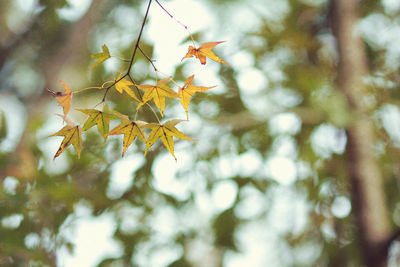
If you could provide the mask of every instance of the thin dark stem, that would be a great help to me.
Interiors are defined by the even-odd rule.
[[[135,46],[132,57],[131,58],[130,63],[127,72],[126,76],[129,73],[133,65],[134,57],[135,59],[136,52],[139,46],[140,41],[143,31],[145,25],[149,10],[150,6],[151,6],[152,0],[149,0],[149,1],[144,18],[142,24]]]
[[[155,0],[156,2],[163,10],[165,12],[173,19],[187,30],[188,30],[188,27],[178,20],[165,9],[158,0]]]
[[[128,76],[130,80],[134,85],[134,86],[138,93],[140,101],[141,99],[142,101],[142,95],[139,89],[136,85],[136,83],[133,79],[129,73]]]
[[[164,8],[158,0],[155,0],[156,2],[161,8],[170,18],[174,20],[183,27],[184,27],[184,28],[188,33],[192,41],[194,47],[196,47],[195,44],[195,42],[192,35],[187,26],[177,19],[169,12]]]
[[[110,88],[111,88],[117,83],[121,80],[123,79],[130,74],[131,69],[133,65],[134,59],[136,55],[136,52],[139,46],[140,41],[147,18],[152,1],[153,0],[149,0],[148,4],[143,21],[141,27],[135,46],[133,52],[132,56],[130,60],[129,66],[126,73],[121,77],[115,81],[109,86],[106,89],[105,93],[101,102],[102,104],[105,100],[107,95]]]
[[[139,45],[138,48],[140,52],[141,52],[144,57],[146,57],[146,58],[150,63],[154,69],[154,71],[156,71],[157,73],[158,70],[155,66],[152,59],[149,58],[140,47]]]

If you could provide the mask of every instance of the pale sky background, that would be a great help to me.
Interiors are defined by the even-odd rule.
[[[280,241],[280,236],[288,232],[301,232],[307,224],[307,213],[311,208],[304,196],[297,192],[292,186],[295,181],[307,177],[311,171],[310,166],[296,160],[297,154],[293,136],[301,130],[301,119],[293,112],[271,114],[267,107],[272,100],[258,97],[271,81],[283,79],[278,67],[280,62],[292,56],[288,51],[283,50],[266,62],[264,71],[268,70],[268,78],[260,70],[253,67],[254,59],[250,53],[238,49],[236,31],[244,31],[257,28],[260,22],[252,12],[253,6],[270,19],[274,19],[274,14],[287,12],[286,1],[265,0],[269,5],[256,0],[240,2],[229,7],[235,20],[226,22],[233,27],[220,33],[216,27],[216,14],[200,1],[188,0],[171,0],[162,5],[193,32],[205,30],[210,41],[226,41],[216,49],[235,69],[244,103],[253,112],[268,118],[271,134],[278,136],[273,144],[271,154],[266,161],[255,151],[250,150],[238,156],[234,149],[215,159],[216,175],[219,181],[210,194],[205,191],[203,182],[194,175],[185,179],[177,179],[177,172],[195,159],[181,146],[176,146],[177,163],[167,152],[158,156],[153,167],[154,186],[157,190],[172,195],[178,199],[187,199],[190,190],[196,189],[195,207],[205,222],[217,213],[231,207],[238,191],[237,185],[226,179],[236,174],[260,174],[276,181],[279,185],[265,195],[251,188],[243,189],[244,199],[234,211],[239,218],[249,219],[257,217],[262,211],[266,203],[271,206],[265,222],[253,221],[242,226],[236,236],[241,253],[230,252],[226,254],[226,266],[232,267],[251,266],[285,266],[306,260],[319,254],[318,247],[311,245],[300,254],[302,258],[284,257],[280,252],[285,250],[286,244]],[[116,223],[112,213],[106,213],[94,218],[88,204],[82,201],[74,207],[74,212],[63,225],[61,235],[76,245],[72,254],[64,247],[57,252],[59,267],[94,266],[106,257],[120,256],[120,245],[112,237]],[[154,1],[151,8],[144,36],[154,44],[158,68],[164,73],[171,73],[177,65],[176,61],[185,55],[188,46],[179,44],[188,34],[180,25],[161,10]],[[183,252],[178,247],[166,246],[153,252],[152,243],[167,242],[173,235],[179,219],[167,206],[156,211],[152,227],[161,240],[151,240],[143,246],[138,261],[144,266],[163,266],[179,258]],[[399,62],[399,34],[392,34],[400,28],[389,29],[385,20],[377,15],[372,15],[360,22],[360,30],[374,46],[389,46],[388,61],[395,59]],[[108,198],[119,198],[132,184],[134,179],[131,174],[145,162],[141,154],[127,153],[126,157],[115,162],[112,167],[111,179],[107,193]],[[311,139],[313,150],[323,158],[342,153],[346,142],[333,137],[341,134],[341,130],[329,124],[323,124],[314,131]],[[14,150],[14,139],[20,137],[19,125],[24,124],[25,116],[24,109],[16,98],[0,98],[0,105],[7,103],[9,137],[0,146],[1,150]],[[204,68],[199,64],[193,64],[185,68],[188,75],[195,73],[198,84],[218,84],[212,93],[221,94],[228,90],[217,76],[219,64],[210,64],[210,68]],[[382,124],[392,138],[400,143],[400,112],[397,106],[386,105],[378,114],[382,119]],[[84,14],[91,0],[70,0],[71,6],[58,12],[64,19],[75,20]],[[143,212],[140,208],[135,209],[122,206],[119,216],[126,231],[138,226],[134,218]],[[335,217],[344,218],[351,213],[351,202],[344,196],[339,196],[334,200],[331,212]],[[51,172],[62,172],[68,165],[61,155],[54,163],[50,154],[47,162],[40,162]],[[59,128],[58,117],[49,120],[38,135],[47,136]],[[3,227],[16,228],[24,218],[16,214],[0,220]],[[28,12],[34,6],[35,0],[16,0],[16,8]],[[60,140],[46,139],[39,144],[49,151],[56,151]],[[18,180],[8,176],[3,183],[8,193],[12,194]],[[136,10],[127,8],[117,12],[116,16],[134,19]],[[386,9],[395,10],[400,8],[400,0],[382,0]],[[194,244],[201,254],[211,249],[203,239]],[[26,246],[34,246],[39,238],[33,234],[26,237]],[[294,95],[288,95],[285,99],[287,105],[292,105],[299,99]],[[332,237],[332,226],[327,224],[323,230],[325,236]],[[221,136],[226,147],[235,147],[233,140]],[[16,28],[19,20],[10,13],[9,24]],[[191,120],[191,127],[202,127],[194,114]],[[204,126],[203,137],[196,137],[206,144],[207,127]],[[190,221],[186,227],[202,226],[202,222]],[[103,35],[95,37],[99,48],[104,42]],[[112,70],[117,67],[111,62],[106,62],[106,67]],[[199,258],[199,254],[193,254],[193,259]],[[204,107],[212,110],[205,101]],[[111,48],[118,44],[106,44]],[[328,193],[321,189],[320,195]],[[132,42],[131,38],[121,41]],[[326,2],[309,0],[308,2]],[[144,4],[140,11],[144,12]],[[282,98],[282,94],[275,97]]]

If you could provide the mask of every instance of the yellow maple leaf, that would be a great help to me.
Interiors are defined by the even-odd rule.
[[[60,146],[53,159],[54,159],[64,152],[64,151],[68,146],[72,144],[78,154],[78,158],[80,157],[80,153],[82,145],[82,139],[81,130],[79,126],[79,125],[68,124],[65,126],[59,131],[54,134],[49,136],[49,137],[56,136],[64,136],[64,138]]]
[[[211,58],[209,59],[228,65],[230,68],[230,65],[217,56],[212,50],[215,46],[221,43],[225,42],[226,41],[222,41],[218,42],[208,42],[203,44],[198,48],[192,47],[194,46],[189,46],[187,54],[181,59],[190,58],[194,56],[200,60],[201,64],[206,64],[206,57]]]
[[[94,63],[88,70],[90,70],[95,67],[97,66],[106,60],[111,57],[108,47],[104,44],[102,47],[102,52],[100,53],[98,53],[91,55],[92,60],[93,59],[98,59]]]
[[[107,105],[105,105],[102,111],[95,109],[76,109],[88,115],[89,116],[84,125],[82,129],[82,131],[86,131],[95,125],[97,125],[97,128],[100,134],[104,139],[105,142],[107,138],[107,134],[109,130],[109,123],[111,119],[115,119],[118,117],[109,111]]]
[[[202,87],[194,86],[192,84],[194,77],[194,75],[191,75],[185,82],[183,86],[184,87],[179,88],[178,95],[180,99],[181,103],[185,110],[187,117],[188,120],[189,118],[188,113],[188,109],[190,102],[190,98],[197,92],[203,92],[215,87],[217,86],[206,87]]]
[[[166,122],[163,124],[154,123],[150,123],[144,126],[144,127],[152,129],[146,142],[145,157],[149,148],[150,149],[155,142],[160,138],[164,145],[175,159],[176,160],[174,153],[174,143],[172,137],[176,137],[182,139],[193,141],[198,141],[187,136],[176,128],[175,125],[185,120],[172,120]]]
[[[145,92],[142,98],[142,102],[138,105],[137,109],[139,108],[150,100],[153,99],[155,104],[159,109],[162,117],[165,106],[165,97],[169,97],[174,98],[178,97],[178,94],[173,90],[166,85],[170,81],[171,77],[167,77],[158,81],[156,85],[142,84],[144,85],[136,85],[137,87]]]
[[[63,118],[65,122],[66,120],[67,115],[70,110],[71,107],[72,93],[66,84],[62,81],[58,79],[57,80],[61,83],[62,83],[65,89],[65,93],[57,92],[55,92],[47,88],[47,91],[51,93],[53,97],[55,97],[57,100],[59,104],[59,105],[63,107],[63,111],[64,115]]]
[[[120,125],[117,126],[108,133],[107,135],[115,135],[122,134],[124,135],[123,144],[123,151],[122,156],[124,156],[125,152],[135,139],[137,137],[146,144],[146,135],[142,128],[146,123],[141,121],[137,121],[123,120]]]
[[[136,100],[136,101],[141,102],[137,97],[129,86],[136,86],[132,82],[125,79],[121,79],[124,68],[123,68],[119,74],[118,78],[116,80],[118,81],[115,85],[116,90],[120,93],[122,94],[124,90],[129,95]],[[122,80],[119,80],[120,79]]]

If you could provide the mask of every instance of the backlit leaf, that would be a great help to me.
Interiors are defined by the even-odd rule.
[[[142,99],[142,103],[139,104],[137,108],[139,108],[147,102],[152,99],[153,99],[155,104],[159,109],[162,117],[165,106],[165,97],[169,97],[174,98],[178,97],[177,93],[167,86],[167,83],[170,81],[171,77],[167,77],[158,81],[156,85],[151,85],[147,84],[141,85],[136,85],[137,87],[145,92]]]
[[[190,58],[194,56],[200,60],[201,64],[206,64],[206,57],[211,58],[209,59],[228,65],[230,68],[230,65],[226,62],[219,58],[212,50],[215,46],[225,41],[222,41],[218,42],[208,42],[203,44],[198,48],[192,47],[194,46],[189,46],[187,54],[181,59]]]
[[[105,105],[102,111],[95,109],[76,109],[78,110],[88,115],[90,115],[89,116],[84,125],[82,129],[82,131],[86,131],[95,125],[97,125],[97,128],[100,134],[104,139],[105,142],[107,138],[107,134],[109,130],[109,124],[110,120],[118,118],[117,117],[117,116],[109,112],[108,109],[107,105]]]
[[[182,139],[193,141],[198,141],[187,136],[176,128],[175,125],[185,120],[171,120],[163,124],[153,123],[149,123],[143,127],[149,128],[153,131],[150,132],[146,145],[145,154],[146,156],[147,152],[158,139],[160,139],[164,145],[175,159],[176,160],[174,153],[174,143],[172,137],[176,137]]]
[[[54,136],[64,136],[64,138],[60,146],[53,159],[54,159],[64,152],[64,151],[68,146],[72,144],[78,154],[78,157],[80,157],[80,153],[82,145],[82,139],[81,130],[79,126],[80,125],[74,125],[68,124],[65,126],[59,131],[54,134],[49,136],[49,137]]]
[[[136,100],[136,101],[141,102],[137,97],[129,86],[136,86],[132,82],[125,79],[123,79],[120,78],[122,77],[123,69],[122,69],[117,79],[115,80],[117,80],[121,79],[122,80],[118,81],[115,85],[116,90],[120,93],[122,94],[124,90],[129,95]]]
[[[187,117],[187,119],[189,119],[188,114],[188,109],[190,101],[190,98],[197,92],[203,92],[215,87],[216,86],[207,87],[203,87],[193,86],[192,83],[195,75],[191,75],[185,82],[183,86],[184,87],[179,88],[178,95],[181,101],[181,103],[185,110]]]
[[[120,125],[117,126],[108,133],[107,135],[115,135],[122,134],[124,135],[123,144],[123,152],[122,156],[124,156],[125,152],[135,139],[137,137],[146,144],[146,135],[142,128],[146,123],[141,121],[137,121],[123,120]]]
[[[102,47],[102,52],[100,53],[95,54],[91,55],[92,60],[93,59],[98,59],[94,63],[88,70],[90,70],[95,67],[97,66],[106,60],[111,57],[108,47],[104,44]]]

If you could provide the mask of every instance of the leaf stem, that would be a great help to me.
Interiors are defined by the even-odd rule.
[[[194,46],[195,46],[195,42],[191,33],[186,25],[184,24],[179,20],[174,17],[170,12],[166,10],[162,4],[157,0],[155,0],[156,2],[161,8],[170,18],[174,20],[179,24],[188,32],[190,37],[192,41]]]
[[[115,56],[110,56],[113,57],[125,62],[130,62],[130,60],[122,58],[123,57]]]
[[[159,124],[161,124],[160,120],[156,112],[153,108],[149,103],[146,103],[146,104],[152,111],[154,113],[157,120]]]
[[[78,93],[91,89],[101,89],[104,87],[85,87],[87,88],[80,89],[72,92],[72,94]]]

